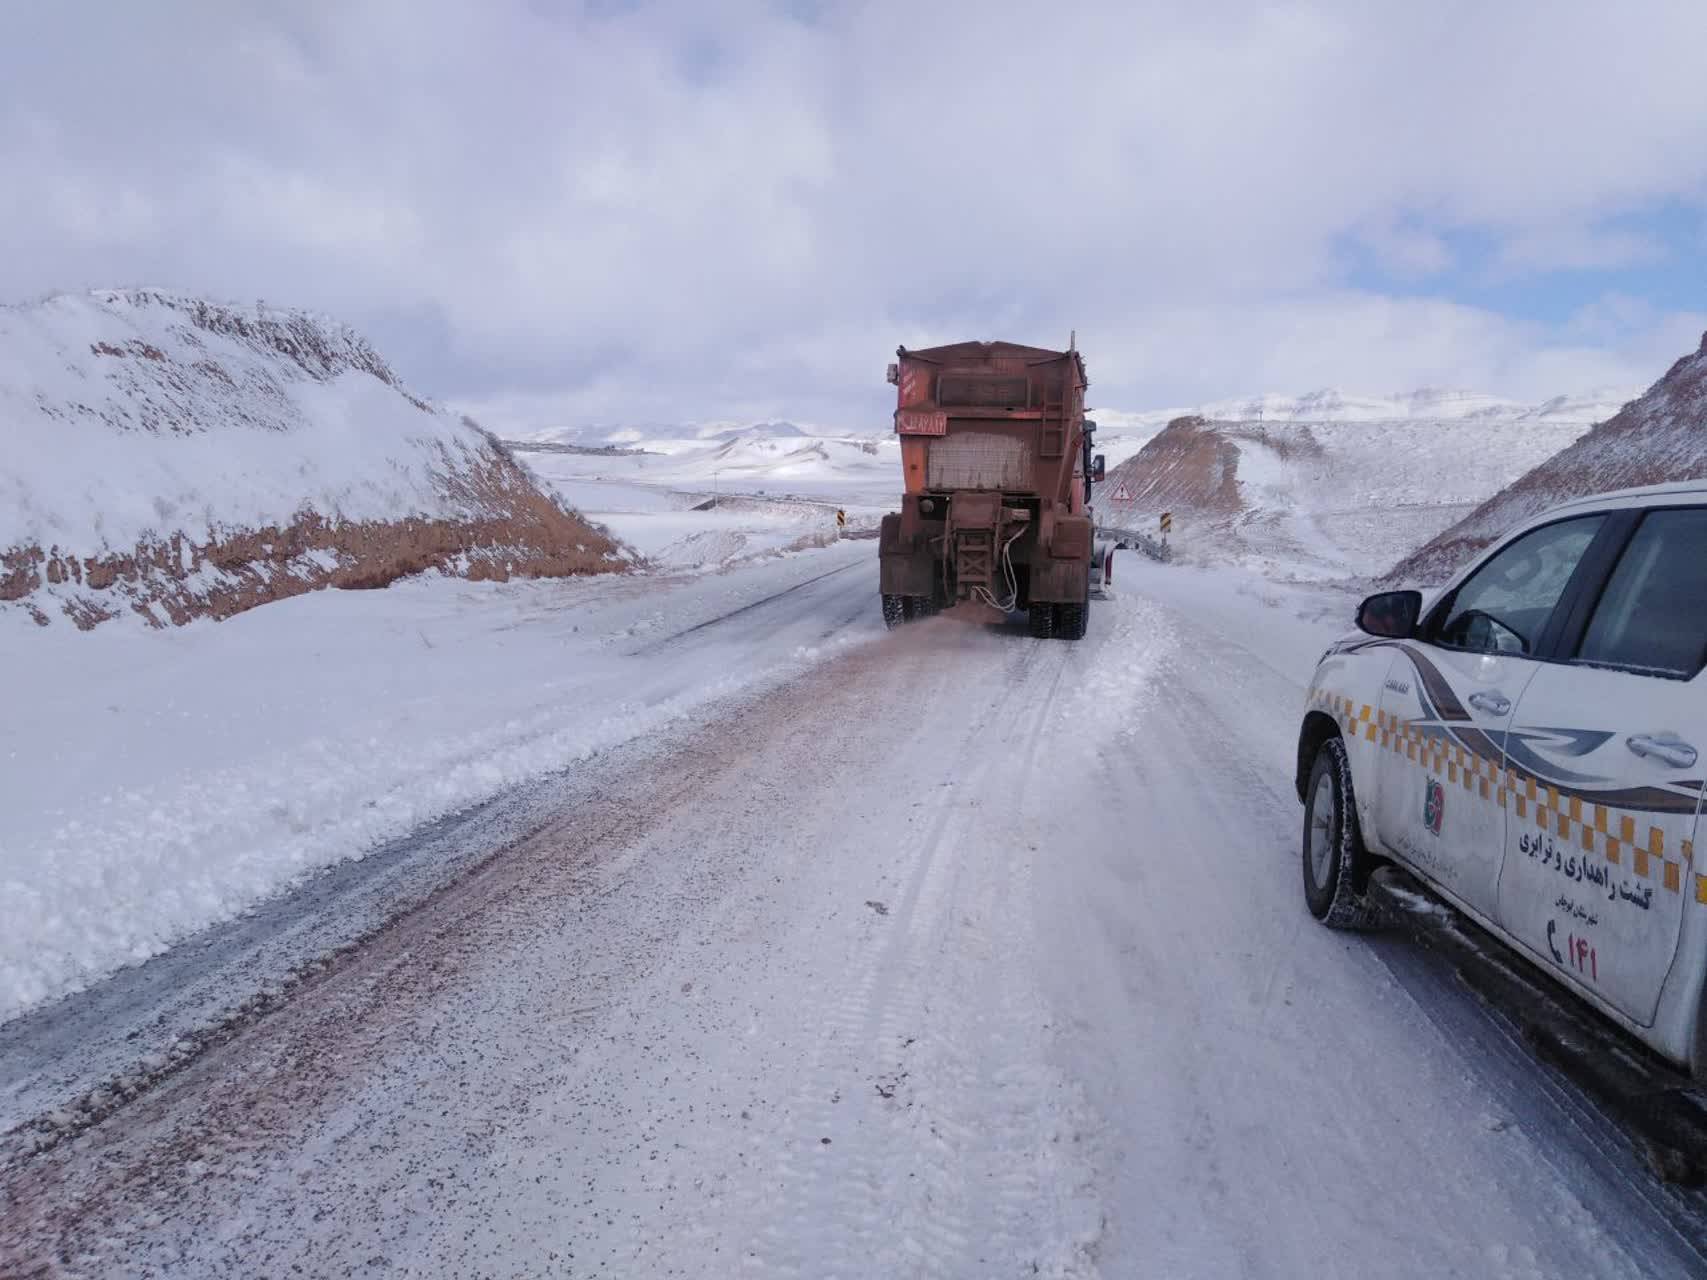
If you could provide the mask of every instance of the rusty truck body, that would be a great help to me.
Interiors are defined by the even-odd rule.
[[[895,420],[905,480],[901,511],[884,516],[880,533],[880,588],[885,619],[890,627],[963,601],[976,601],[1003,611],[1026,611],[1034,636],[1079,639],[1086,633],[1096,532],[1089,507],[1090,483],[1101,476],[1102,459],[1091,454],[1094,425],[1084,418],[1085,366],[1073,344],[1063,351],[999,342],[974,341],[917,350],[899,349],[888,375],[898,391]]]

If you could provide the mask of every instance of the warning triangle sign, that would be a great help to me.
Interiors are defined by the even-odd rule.
[[[1114,501],[1121,502],[1128,502],[1132,500],[1132,495],[1124,480],[1117,487],[1112,497]]]

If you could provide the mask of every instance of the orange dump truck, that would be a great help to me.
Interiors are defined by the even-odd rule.
[[[885,621],[891,627],[961,601],[978,601],[1004,611],[1026,610],[1034,636],[1082,639],[1087,627],[1095,537],[1089,505],[1090,483],[1102,477],[1103,460],[1091,454],[1094,425],[1084,418],[1085,368],[1078,350],[1057,351],[1003,342],[969,342],[917,350],[899,348],[888,378],[898,389],[895,429],[900,439],[905,488],[901,511],[883,517],[880,539],[880,586]]]

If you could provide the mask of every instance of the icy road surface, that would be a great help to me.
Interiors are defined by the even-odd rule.
[[[941,618],[851,648],[640,756],[583,765],[573,804],[328,966],[284,1002],[88,1130],[0,1173],[0,1275],[797,1276],[805,1277],[1680,1276],[1703,1273],[1695,1201],[1651,1182],[1613,1132],[1515,1045],[1507,1029],[1404,942],[1335,936],[1312,923],[1300,902],[1290,761],[1303,681],[1348,604],[1339,596],[1122,560],[1120,599],[1096,607],[1090,639],[1076,646]],[[842,574],[813,586],[812,607],[843,621],[872,599],[870,574]],[[763,610],[714,624],[729,661],[731,630],[763,623]]]

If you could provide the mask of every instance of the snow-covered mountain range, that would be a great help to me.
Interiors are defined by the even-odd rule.
[[[1389,395],[1365,395],[1327,388],[1297,395],[1274,393],[1224,399],[1193,406],[1134,410],[1099,406],[1086,411],[1098,425],[1097,446],[1112,466],[1128,459],[1175,418],[1196,417],[1219,422],[1316,424],[1327,423],[1479,423],[1492,426],[1543,424],[1585,427],[1612,417],[1636,392],[1632,390],[1607,389],[1527,403],[1473,391],[1427,388]],[[779,451],[767,442],[790,441],[809,450],[818,441],[893,441],[891,423],[883,419],[841,426],[803,425],[788,421],[736,422],[724,420],[541,427],[516,433],[517,441],[525,446],[636,450],[671,455],[687,467],[695,457],[711,466],[726,460],[712,452],[714,444],[734,443],[774,459],[794,449]]]
[[[1213,402],[1199,411],[1090,409],[1112,476],[1095,497],[1104,519],[1148,529],[1165,508],[1176,514],[1182,552],[1214,559],[1252,559],[1331,576],[1376,574],[1463,515],[1497,489],[1619,410],[1629,395],[1606,391],[1525,403],[1471,391],[1425,389],[1379,397],[1326,389],[1302,395],[1269,394]],[[715,423],[611,425],[540,429],[516,443],[521,450],[570,450],[564,455],[530,452],[525,455],[575,503],[602,513],[612,502],[610,484],[635,484],[683,490],[785,494],[889,509],[900,489],[899,451],[887,421],[842,431],[787,422]]]
[[[1214,421],[1330,423],[1373,422],[1451,422],[1521,423],[1546,422],[1592,424],[1613,416],[1634,393],[1624,389],[1605,389],[1574,395],[1561,395],[1533,405],[1473,391],[1430,388],[1383,396],[1361,395],[1327,388],[1300,395],[1273,393],[1214,401],[1191,407],[1139,411],[1101,410],[1093,414],[1100,423],[1129,430],[1150,426],[1158,430],[1176,418],[1194,416]]]

